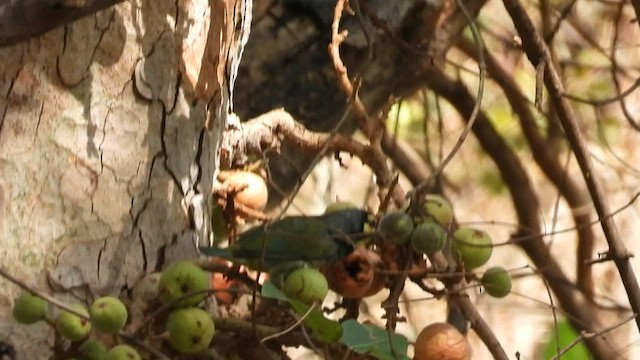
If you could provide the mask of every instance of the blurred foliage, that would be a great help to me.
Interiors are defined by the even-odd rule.
[[[557,325],[556,329],[551,329],[548,336],[547,341],[543,349],[543,359],[554,359],[556,356],[559,348],[561,352],[574,341],[579,335],[569,323],[567,320],[562,320]],[[592,358],[583,342],[579,342],[559,358],[562,360],[584,360]],[[559,340],[559,347],[558,344],[558,338]]]

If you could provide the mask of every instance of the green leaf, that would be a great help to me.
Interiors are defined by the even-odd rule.
[[[263,283],[261,293],[262,297],[288,302],[291,300],[281,291],[269,280]]]
[[[304,319],[304,323],[312,332],[315,337],[319,340],[328,343],[332,343],[340,340],[343,330],[340,323],[326,318],[320,309],[316,306],[308,315],[310,305],[289,298],[269,280],[263,284],[261,293],[263,297],[283,301],[288,302],[296,314],[301,317],[307,315]]]
[[[364,354],[368,354],[380,360],[409,360],[407,353],[409,342],[405,336],[393,333],[391,334],[386,330],[373,325],[361,324],[354,320],[348,320],[342,323],[343,333],[341,340],[342,343],[351,348],[356,352]]]
[[[553,359],[557,354],[556,330],[558,334],[560,344],[559,349],[563,349],[570,344],[579,336],[567,320],[562,320],[557,325],[557,329],[552,329],[548,336],[548,340],[544,347],[544,359]],[[583,342],[582,341],[561,356],[560,360],[583,360],[592,358]]]
[[[326,318],[320,309],[316,306],[307,316],[306,314],[312,306],[290,298],[289,303],[299,317],[305,316],[304,321],[305,325],[310,329],[316,338],[324,342],[329,343],[338,342],[341,338],[343,333],[343,329],[340,323]]]

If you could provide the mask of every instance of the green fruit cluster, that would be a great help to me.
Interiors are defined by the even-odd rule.
[[[417,253],[422,254],[431,255],[440,251],[445,247],[447,238],[446,228],[448,228],[453,218],[453,209],[450,203],[440,195],[432,194],[428,194],[421,205],[419,214],[414,218],[404,211],[392,211],[383,215],[378,224],[378,231],[385,240],[400,245],[410,242],[413,250]]]
[[[452,205],[441,195],[433,194],[427,194],[418,209],[412,208],[414,217],[409,216],[408,211],[392,211],[383,215],[378,224],[377,230],[383,239],[398,245],[402,245],[408,242],[415,253],[430,256],[441,251],[447,246],[448,232],[452,228],[454,216]],[[469,227],[460,227],[451,234],[449,248],[451,256],[459,268],[469,271],[479,268],[488,262],[493,252],[493,242],[491,238],[485,231]],[[479,281],[489,295],[500,298],[509,294],[511,290],[511,279],[507,271],[500,267],[494,267],[487,270]]]
[[[176,351],[183,354],[192,354],[200,352],[208,347],[215,333],[214,321],[207,312],[195,306],[202,302],[210,285],[208,274],[193,262],[187,261],[180,261],[170,265],[159,275],[157,297],[166,304],[170,303],[174,310],[167,319],[166,328],[169,335],[167,342]],[[102,342],[95,340],[88,340],[93,329],[105,334],[117,334],[126,326],[129,316],[127,308],[121,300],[112,296],[105,296],[95,300],[89,309],[79,304],[71,305],[69,310],[61,310],[53,321],[49,321],[54,327],[57,334],[63,338],[76,343],[65,350],[71,353],[73,359],[82,360],[131,360],[142,359],[137,350],[127,345],[118,345],[108,350]],[[327,282],[319,271],[311,269],[300,269],[306,271],[296,272],[288,283],[289,291],[299,296],[301,301],[321,301],[327,294]],[[44,320],[48,311],[48,303],[43,299],[28,292],[23,292],[15,299],[12,311],[15,320],[23,324],[31,324]],[[319,281],[325,285],[320,290],[311,288],[307,285]],[[296,281],[301,282],[303,286],[297,286]]]

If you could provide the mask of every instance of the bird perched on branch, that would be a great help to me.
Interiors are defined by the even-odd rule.
[[[331,264],[341,260],[354,251],[355,240],[363,237],[364,226],[369,220],[369,214],[365,211],[357,209],[346,209],[319,216],[295,216],[284,218],[266,226],[258,226],[240,234],[237,240],[227,248],[207,247],[201,247],[200,250],[204,255],[221,257],[237,264],[242,264],[254,269],[260,268],[266,271],[270,271],[274,268],[293,263],[304,263],[314,266],[321,266]]]

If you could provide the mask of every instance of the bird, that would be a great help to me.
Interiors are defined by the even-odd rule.
[[[363,237],[365,224],[369,222],[369,215],[366,211],[358,209],[346,209],[318,216],[294,216],[283,218],[268,225],[255,227],[239,235],[237,240],[226,248],[212,247],[201,247],[200,252],[205,255],[223,258],[237,264],[241,264],[253,269],[260,269],[266,271],[289,264],[300,263],[311,266],[318,267],[335,263],[343,259],[353,252],[355,248],[355,240]]]

